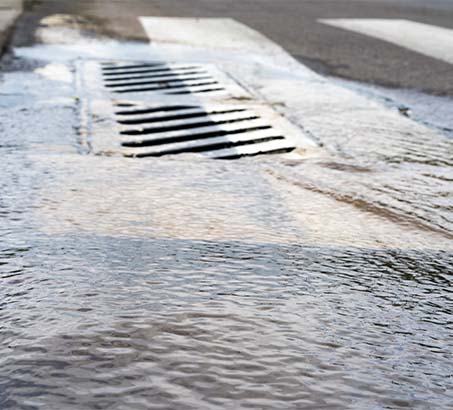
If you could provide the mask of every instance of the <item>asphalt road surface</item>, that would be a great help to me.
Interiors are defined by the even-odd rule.
[[[393,87],[416,89],[439,95],[453,95],[453,69],[449,63],[380,39],[321,23],[320,19],[356,18],[404,19],[453,30],[453,2],[448,0],[364,0],[360,1],[342,0],[309,1],[291,0],[136,0],[121,1],[115,0],[31,0],[27,2],[29,10],[22,19],[22,29],[15,38],[16,45],[31,45],[34,40],[34,31],[44,16],[59,13],[83,16],[87,29],[123,38],[145,41],[149,41],[137,19],[138,16],[208,17],[231,17],[261,32],[282,46],[294,56],[309,67],[324,74]],[[426,36],[422,30],[418,37]]]

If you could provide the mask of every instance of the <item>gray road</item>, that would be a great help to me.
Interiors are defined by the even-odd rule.
[[[301,61],[318,72],[355,80],[389,86],[421,90],[440,95],[453,95],[453,70],[450,64],[386,42],[359,34],[324,25],[317,21],[321,18],[370,18],[407,19],[453,29],[453,2],[448,0],[423,1],[419,0],[327,0],[323,1],[277,0],[130,0],[126,1],[110,0],[39,0],[32,0],[27,2],[31,10],[22,19],[23,30],[16,38],[16,45],[32,44],[34,30],[43,16],[58,13],[76,14],[84,17],[88,29],[103,31],[115,36],[147,42],[146,36],[137,20],[137,16],[144,15],[171,16],[232,17],[260,31],[281,45]]]

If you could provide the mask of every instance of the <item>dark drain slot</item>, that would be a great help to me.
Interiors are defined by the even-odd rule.
[[[267,126],[259,126],[255,127],[247,127],[234,130],[218,130],[209,132],[193,133],[175,136],[171,137],[165,136],[161,138],[145,139],[141,141],[126,141],[122,143],[122,146],[127,147],[136,147],[134,148],[160,145],[170,143],[183,142],[195,140],[219,137],[224,137],[230,135],[234,135],[241,134],[249,132],[267,130],[269,130],[273,127]]]
[[[260,138],[248,141],[227,141],[207,143],[201,146],[187,147],[165,149],[159,152],[148,152],[138,153],[134,156],[139,157],[159,157],[165,155],[174,155],[184,153],[193,153],[209,151],[214,151],[223,149],[249,145],[272,141],[281,140],[285,138],[281,136],[276,136],[274,137]]]
[[[171,126],[165,126],[139,129],[135,130],[124,130],[119,133],[125,135],[144,135],[182,130],[191,129],[208,126],[215,126],[224,124],[235,123],[244,121],[248,121],[260,118],[256,116],[249,116],[251,117],[236,119],[232,119],[221,121],[207,121],[189,124],[183,124]]]
[[[136,106],[136,104],[130,103],[121,102],[117,102],[112,104],[117,107],[132,107]]]
[[[295,147],[285,147],[283,148],[278,148],[270,150],[262,151],[257,150],[259,151],[249,153],[241,154],[237,154],[223,155],[215,157],[215,158],[219,159],[228,160],[232,160],[239,159],[243,157],[252,157],[264,154],[268,155],[275,154],[273,155],[288,153],[294,151]],[[136,156],[139,157],[139,155]]]
[[[148,68],[160,66],[164,66],[166,65],[161,63],[149,64],[141,64],[121,65],[111,65],[108,63],[102,63],[102,70],[105,71],[123,70],[127,69]]]
[[[192,90],[173,92],[169,92],[166,94],[177,95],[192,94],[196,94],[212,92],[221,91],[225,91],[225,88],[210,88],[208,89],[203,89],[195,91],[190,91]]]
[[[158,79],[177,78],[181,78],[186,76],[203,75],[208,75],[209,73],[205,70],[196,70],[198,71],[176,72],[172,72],[164,74],[163,73],[157,74],[149,74],[141,75],[141,74],[114,76],[104,77],[105,82],[126,81],[130,80],[132,81],[137,80],[141,80],[152,79],[150,80]]]
[[[195,118],[200,117],[207,117],[212,115],[227,114],[242,112],[246,111],[246,109],[236,109],[232,110],[215,111],[207,112],[203,111],[184,114],[185,113],[172,115],[151,117],[147,118],[123,119],[118,119],[117,122],[121,124],[128,125],[136,125],[153,123],[160,122],[166,122],[175,120],[179,120]]]
[[[152,73],[165,72],[182,72],[184,71],[198,69],[198,67],[194,66],[190,66],[192,67],[183,67],[173,68],[169,67],[163,68],[149,69],[123,70],[119,70],[116,72],[102,72],[105,77],[114,75],[113,76],[121,74],[127,75],[132,74]]]
[[[198,87],[218,84],[218,81],[206,81],[208,82],[203,82],[192,84],[173,84],[169,83],[164,86],[158,87],[152,87],[128,88],[117,90],[113,90],[114,92],[119,93],[139,92],[154,91],[162,91],[176,89],[185,89],[191,87]]]
[[[183,83],[186,81],[206,80],[210,80],[214,81],[211,76],[204,77],[200,76],[198,77],[191,77],[178,79],[178,78],[167,80],[150,80],[131,82],[125,82],[105,83],[106,87],[110,88],[123,87],[128,87],[155,84],[159,84],[164,85],[174,83]]]
[[[116,114],[119,115],[135,115],[148,114],[162,112],[166,112],[177,111],[185,109],[192,109],[192,106],[185,106],[182,105],[178,106],[169,106],[150,108],[136,108],[132,110],[122,111],[117,111]],[[136,107],[136,105],[132,104],[119,103],[115,106],[122,107]]]

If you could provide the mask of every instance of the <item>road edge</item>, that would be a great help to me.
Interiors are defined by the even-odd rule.
[[[0,5],[0,57],[2,56],[8,44],[15,23],[21,14],[23,10],[23,0],[6,0],[6,4]]]

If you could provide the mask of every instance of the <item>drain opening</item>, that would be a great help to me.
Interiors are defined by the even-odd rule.
[[[121,146],[127,149],[126,155],[137,157],[155,157],[188,153],[203,153],[216,158],[218,153],[226,157],[250,155],[269,151],[266,144],[272,144],[270,151],[274,152],[288,152],[296,148],[288,139],[252,109],[246,106],[197,106],[193,105],[161,106],[154,106],[146,107],[142,105],[138,106],[116,111],[116,120],[120,128]]]

